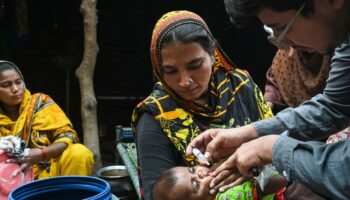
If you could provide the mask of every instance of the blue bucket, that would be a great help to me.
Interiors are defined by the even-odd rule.
[[[113,199],[110,190],[110,186],[108,182],[102,179],[96,177],[86,176],[59,176],[61,177],[56,177],[39,180],[34,181],[23,185],[17,188],[11,192],[8,198],[10,200],[43,200],[47,199],[54,200],[79,200],[83,199],[90,200],[109,200]]]

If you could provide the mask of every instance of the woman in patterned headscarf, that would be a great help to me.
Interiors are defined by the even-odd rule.
[[[164,171],[176,166],[192,166],[196,164],[194,158],[185,156],[186,147],[191,140],[203,131],[209,128],[228,128],[242,126],[258,120],[272,116],[270,108],[265,104],[262,94],[247,72],[236,68],[224,53],[211,34],[205,22],[197,15],[188,11],[174,11],[166,14],[159,19],[153,31],[151,46],[151,59],[154,73],[159,81],[155,85],[152,93],[135,108],[132,118],[132,125],[136,134],[136,141],[143,187],[145,194],[145,199],[151,199],[151,195],[153,184]]]
[[[74,130],[70,121],[58,105],[47,95],[40,93],[32,94],[25,87],[23,76],[15,64],[7,61],[0,61],[0,137],[9,136],[16,136],[21,138],[25,143],[25,147],[29,149],[19,157],[15,157],[9,160],[11,162],[16,162],[20,164],[20,170],[25,170],[33,165],[34,171],[34,178],[39,179],[56,176],[65,175],[92,175],[93,165],[94,167],[93,155],[91,151],[81,144],[78,144],[78,139],[76,131]]]
[[[331,56],[327,55],[323,55],[316,53],[309,53],[291,48],[287,50],[283,49],[278,50],[274,58],[271,66],[266,74],[267,80],[264,97],[265,100],[272,108],[276,107],[276,111],[289,107],[295,108],[305,101],[310,99],[317,94],[322,93],[323,89],[324,89],[330,68],[330,60]]]
[[[283,109],[290,107],[294,108],[318,94],[323,92],[330,69],[330,65],[331,55],[323,55],[316,52],[311,53],[291,48],[287,49],[278,49],[271,66],[266,74],[267,80],[265,87],[265,91],[264,98],[267,103],[276,113]],[[294,181],[286,188],[285,195],[286,199],[311,200],[323,200],[325,198],[317,194],[301,184],[300,182]],[[346,140],[350,139],[350,127],[336,134],[331,135],[327,140],[327,143],[333,143],[342,140]]]

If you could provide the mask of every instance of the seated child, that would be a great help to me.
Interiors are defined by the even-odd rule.
[[[156,182],[153,189],[152,196],[154,200],[183,200],[187,199],[192,200],[242,200],[251,200],[260,199],[258,193],[255,189],[260,190],[259,186],[255,187],[251,180],[234,187],[222,193],[212,194],[208,193],[210,189],[209,185],[213,177],[209,175],[210,170],[208,167],[200,166],[195,167],[175,167],[168,170],[163,173]],[[265,192],[261,195],[267,195],[262,198],[263,200],[278,199],[283,199],[282,194],[284,188],[287,184],[287,181],[281,176],[277,176],[271,178],[265,188]],[[271,194],[276,192],[276,194]]]

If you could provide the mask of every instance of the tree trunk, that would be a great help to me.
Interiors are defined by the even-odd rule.
[[[96,8],[97,0],[82,0],[80,11],[83,15],[84,27],[84,52],[83,59],[79,67],[76,71],[76,75],[79,80],[81,93],[81,107],[82,123],[84,139],[84,143],[89,149],[93,151],[95,160],[95,169],[98,169],[102,167],[102,164],[100,152],[98,132],[97,123],[97,102],[95,96],[93,85],[93,78],[94,70],[98,51],[97,38],[96,40],[97,30],[96,26],[97,24],[97,19]]]

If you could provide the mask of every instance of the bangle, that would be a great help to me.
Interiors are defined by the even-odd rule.
[[[46,160],[47,154],[46,155],[46,150],[47,149],[43,148],[41,150],[41,156],[43,160]]]

